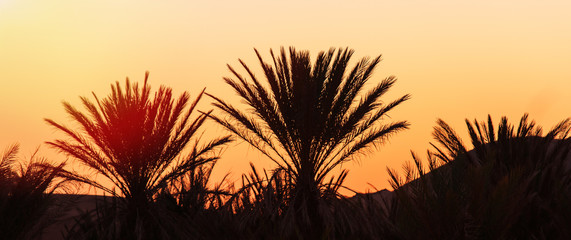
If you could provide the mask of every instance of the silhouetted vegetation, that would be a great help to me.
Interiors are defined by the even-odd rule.
[[[349,172],[340,165],[383,143],[386,139],[409,126],[407,121],[387,121],[386,114],[411,97],[407,94],[390,102],[380,98],[396,83],[394,76],[370,85],[372,74],[381,57],[360,59],[350,68],[352,50],[342,49],[320,52],[312,62],[309,52],[283,49],[268,62],[256,51],[263,75],[261,79],[240,59],[245,76],[229,66],[233,78],[223,78],[246,104],[245,108],[210,94],[216,112],[196,110],[204,90],[192,101],[187,91],[175,98],[170,88],[162,87],[152,93],[146,75],[142,85],[126,80],[124,87],[118,82],[111,86],[111,93],[101,100],[94,92],[93,100],[81,96],[83,111],[64,101],[64,107],[74,124],[72,128],[46,118],[48,124],[64,134],[64,138],[46,143],[92,171],[93,175],[68,169],[65,163],[54,164],[33,155],[28,162],[16,162],[17,145],[8,148],[0,159],[0,232],[5,239],[36,239],[42,237],[47,227],[58,222],[69,207],[55,200],[54,191],[69,192],[70,183],[79,183],[104,192],[106,196],[99,196],[93,209],[77,209],[73,221],[68,222],[61,234],[65,239],[571,239],[571,119],[565,119],[544,134],[541,127],[524,115],[516,126],[503,117],[496,126],[490,117],[484,122],[465,120],[472,147],[467,147],[457,133],[443,120],[438,120],[433,135],[436,142],[424,161],[413,152],[411,162],[404,165],[404,176],[389,168],[390,183],[395,190],[345,197],[338,192]],[[230,183],[226,178],[212,183],[211,174],[219,158],[219,150],[234,139],[230,136],[201,139],[205,121],[211,119],[235,136],[258,150],[276,165],[270,169],[261,169],[251,164],[251,170],[242,176],[241,183]],[[102,176],[106,182],[100,181],[94,176]],[[333,170],[341,170],[335,177]]]
[[[217,97],[211,96],[215,101],[214,106],[226,115],[220,116],[209,116],[214,120],[263,153],[277,165],[270,176],[262,180],[255,171],[247,179],[246,187],[257,188],[253,190],[242,190],[246,193],[253,191],[263,194],[273,194],[276,217],[291,217],[290,225],[297,227],[296,232],[306,238],[320,238],[325,227],[324,211],[330,211],[328,200],[338,198],[337,193],[348,173],[344,169],[338,177],[330,176],[331,171],[372,145],[381,143],[389,136],[408,127],[408,123],[404,121],[382,123],[386,114],[401,103],[410,98],[408,94],[388,103],[382,103],[381,98],[395,82],[395,77],[388,77],[367,91],[364,87],[380,60],[380,56],[371,60],[364,58],[350,69],[349,64],[353,51],[347,49],[331,50],[319,53],[313,64],[308,51],[296,51],[292,46],[288,53],[282,48],[278,57],[271,51],[273,64],[265,62],[256,49],[257,55],[264,72],[264,81],[259,80],[248,66],[240,60],[250,79],[242,76],[229,66],[236,79],[226,78],[224,79],[248,105],[253,114],[248,114]],[[260,185],[259,181],[268,181],[267,185]],[[295,232],[289,229],[286,233]],[[268,193],[276,190],[280,192]],[[256,199],[254,205],[259,203]]]
[[[404,182],[394,171],[390,171],[396,196],[391,206],[392,210],[387,217],[402,239],[570,239],[571,214],[569,205],[571,198],[571,139],[568,134],[571,129],[571,119],[564,120],[544,135],[539,127],[525,115],[521,119],[517,128],[504,117],[496,128],[489,116],[487,122],[466,122],[474,150],[468,151],[454,130],[441,119],[433,134],[440,146],[434,146],[434,150],[427,153],[429,172],[426,172],[421,160],[413,154],[414,165],[407,165]]]
[[[209,164],[213,165],[218,158],[212,152],[232,139],[228,136],[218,138],[205,143],[199,143],[200,137],[195,136],[206,119],[207,114],[201,114],[192,120],[191,114],[201,98],[202,92],[191,104],[189,94],[185,92],[177,99],[173,98],[171,89],[162,86],[152,97],[146,74],[142,88],[135,84],[131,84],[127,78],[124,90],[118,82],[111,87],[112,91],[108,97],[101,100],[94,94],[95,104],[83,96],[81,100],[88,113],[83,113],[66,102],[64,105],[67,112],[80,127],[80,132],[47,119],[48,123],[68,135],[69,139],[52,141],[48,143],[111,181],[115,188],[110,188],[88,176],[77,174],[71,175],[70,179],[91,185],[115,197],[112,204],[102,204],[111,208],[107,210],[99,211],[99,215],[104,214],[106,226],[97,231],[91,231],[89,238],[148,239],[179,238],[178,231],[172,231],[179,222],[160,205],[155,204],[161,193],[168,193],[183,201],[181,195],[188,194],[188,186],[177,186],[190,182],[184,180],[193,174],[201,174],[198,178],[207,177],[204,165]],[[191,151],[187,155],[182,155],[186,147]],[[206,187],[199,184],[200,189]]]
[[[64,168],[64,163],[56,165],[51,163],[47,160],[33,155],[28,162],[17,162],[17,155],[19,149],[19,145],[13,145],[6,150],[0,157],[0,231],[2,239],[34,239],[40,237],[45,229],[52,224],[60,216],[63,209],[58,207],[58,203],[53,203],[52,195],[56,189],[65,189]]]

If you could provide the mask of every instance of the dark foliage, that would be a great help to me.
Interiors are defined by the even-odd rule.
[[[428,153],[428,159],[430,172],[426,173],[420,159],[413,154],[414,166],[408,165],[406,169],[406,181],[401,180],[394,171],[390,171],[396,196],[392,212],[388,214],[394,227],[398,228],[403,239],[569,239],[571,235],[568,227],[571,223],[571,209],[568,205],[571,199],[571,141],[569,134],[571,123],[569,119],[563,121],[543,136],[541,129],[524,114],[517,127],[508,122],[507,118],[502,118],[496,130],[490,116],[487,122],[466,121],[473,147],[473,151],[467,151],[461,140],[451,127],[440,119],[433,135],[440,145]]]
[[[52,224],[60,217],[62,209],[52,201],[52,194],[58,189],[64,190],[66,181],[62,178],[65,172],[63,169],[64,163],[56,165],[42,158],[37,157],[34,153],[27,163],[18,162],[16,157],[19,147],[18,145],[12,145],[0,158],[0,231],[2,239],[34,239],[40,237],[46,228]]]
[[[48,123],[67,135],[70,139],[56,140],[48,143],[111,181],[115,188],[109,188],[90,177],[76,173],[68,176],[69,179],[88,184],[104,191],[119,202],[98,210],[97,214],[105,216],[106,228],[96,231],[97,238],[112,239],[162,239],[179,236],[172,230],[176,225],[175,216],[169,211],[163,211],[162,205],[156,204],[159,193],[185,194],[187,189],[182,188],[180,193],[174,187],[189,174],[205,174],[203,165],[211,164],[219,158],[212,153],[218,148],[232,140],[229,136],[218,138],[201,145],[196,135],[209,113],[201,114],[194,119],[190,116],[201,97],[202,93],[191,103],[189,93],[184,93],[177,99],[173,99],[171,88],[161,87],[152,97],[146,74],[142,88],[127,79],[124,90],[118,82],[111,86],[112,93],[106,98],[101,100],[94,94],[95,103],[86,98],[81,98],[87,113],[81,112],[68,103],[63,104],[69,115],[79,126],[79,132],[46,118]],[[190,153],[183,155],[184,149],[189,149]],[[202,175],[197,178],[207,177]]]
[[[369,90],[365,90],[365,84],[369,82],[373,71],[380,61],[380,56],[370,60],[365,58],[361,60],[352,68],[348,67],[353,51],[347,49],[331,50],[319,53],[312,63],[308,52],[290,48],[288,53],[283,47],[278,57],[271,51],[272,63],[265,62],[257,50],[255,50],[264,73],[263,81],[259,79],[244,62],[240,61],[246,72],[248,77],[243,76],[229,66],[236,79],[225,78],[226,83],[231,86],[250,108],[253,114],[248,114],[217,97],[211,96],[215,101],[214,106],[224,113],[220,115],[210,116],[214,120],[263,153],[278,166],[270,177],[266,177],[267,183],[261,187],[256,171],[248,179],[247,188],[252,187],[256,190],[246,190],[242,192],[259,191],[253,196],[247,194],[243,197],[254,197],[254,205],[259,197],[264,197],[264,202],[271,206],[259,206],[261,212],[265,212],[269,208],[276,209],[277,213],[262,213],[266,218],[278,214],[288,218],[290,213],[297,229],[305,238],[317,238],[325,229],[323,214],[320,210],[328,207],[320,203],[336,194],[348,172],[344,169],[339,176],[328,179],[332,170],[373,145],[381,143],[388,137],[408,127],[408,123],[404,121],[382,123],[388,112],[401,103],[409,99],[409,95],[405,95],[392,102],[384,103],[380,99],[396,81],[394,77],[389,77],[374,86]],[[294,207],[291,211],[284,211],[284,204]],[[279,202],[267,203],[266,198],[271,198]],[[277,190],[286,190],[286,192],[269,193]]]

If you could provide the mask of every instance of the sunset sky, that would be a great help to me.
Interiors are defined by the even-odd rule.
[[[206,91],[236,104],[240,103],[230,88],[224,84],[222,77],[231,75],[225,64],[239,67],[238,57],[262,74],[252,48],[257,48],[268,59],[270,49],[292,46],[309,51],[314,55],[331,47],[348,47],[355,50],[354,62],[363,57],[384,56],[371,81],[378,82],[390,75],[398,76],[398,81],[384,99],[390,101],[409,92],[413,98],[390,113],[392,120],[407,120],[412,124],[410,129],[395,136],[383,145],[358,157],[358,161],[342,165],[351,170],[345,185],[359,191],[373,190],[368,183],[379,189],[388,188],[386,167],[397,168],[410,159],[410,149],[424,157],[435,121],[441,117],[466,137],[465,118],[484,120],[489,113],[496,121],[505,114],[515,123],[525,111],[542,126],[548,128],[571,115],[571,1],[280,1],[270,0],[248,1],[152,1],[0,0],[0,152],[15,142],[21,144],[21,156],[28,157],[40,146],[40,155],[56,161],[66,160],[65,156],[57,154],[42,143],[62,136],[44,122],[42,118],[50,118],[61,123],[70,124],[70,118],[65,115],[61,102],[66,100],[79,107],[79,96],[90,96],[92,91],[102,98],[110,92],[110,84],[128,77],[134,81],[142,81],[145,71],[150,71],[150,85],[156,89],[161,85],[172,87],[177,94],[188,90],[193,97],[206,87]],[[246,173],[250,161],[267,168],[273,165],[244,143],[237,142],[228,146],[219,162],[213,180],[217,181],[229,171],[231,180],[239,180],[242,173]],[[225,133],[212,125],[206,132],[212,136]],[[200,109],[209,110],[208,98],[204,98]]]

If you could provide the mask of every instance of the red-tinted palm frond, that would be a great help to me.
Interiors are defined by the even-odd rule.
[[[144,220],[145,224],[155,224],[146,220],[144,216],[156,219],[148,208],[156,199],[158,193],[186,174],[218,159],[216,150],[233,139],[229,136],[213,139],[205,144],[200,142],[199,132],[209,113],[201,113],[196,118],[191,117],[204,91],[199,94],[194,101],[190,101],[190,95],[186,92],[175,98],[170,88],[161,87],[153,94],[147,82],[148,72],[143,84],[132,83],[127,79],[123,88],[119,82],[111,86],[111,94],[101,100],[94,94],[94,102],[85,97],[81,98],[85,113],[67,103],[63,103],[67,112],[78,126],[77,131],[47,118],[47,123],[64,133],[68,138],[47,142],[52,146],[83,164],[111,181],[115,186],[107,186],[88,176],[76,173],[67,173],[68,179],[88,184],[116,197],[125,203],[127,222],[132,227],[143,226],[139,221]],[[132,237],[132,229],[125,229],[123,237]],[[190,153],[184,154],[187,148]]]

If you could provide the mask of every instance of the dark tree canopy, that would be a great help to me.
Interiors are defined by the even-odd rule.
[[[94,94],[95,103],[84,97],[80,97],[87,113],[80,111],[64,101],[64,108],[79,127],[77,131],[46,118],[48,123],[65,133],[69,138],[47,142],[52,146],[77,160],[111,181],[115,188],[110,188],[85,175],[77,174],[71,177],[75,180],[89,184],[121,199],[127,209],[127,215],[132,217],[127,223],[146,232],[160,222],[156,220],[150,226],[148,222],[140,226],[139,219],[146,219],[145,212],[152,216],[150,206],[160,191],[166,189],[170,184],[203,165],[219,159],[212,152],[231,140],[230,136],[220,137],[202,144],[199,143],[200,138],[197,133],[209,114],[203,113],[193,119],[191,115],[202,95],[202,91],[195,100],[190,103],[190,95],[185,91],[178,99],[174,99],[171,88],[162,87],[153,95],[147,82],[148,72],[142,87],[137,84],[131,84],[127,78],[124,89],[118,82],[111,86],[111,94],[101,100]],[[184,150],[188,148],[190,153],[183,155]]]
[[[316,60],[312,62],[308,51],[298,51],[291,47],[288,52],[283,47],[277,57],[271,50],[271,62],[266,62],[256,49],[255,51],[263,70],[263,77],[259,78],[244,62],[240,61],[248,76],[243,76],[233,68],[228,66],[234,77],[224,79],[248,105],[249,109],[244,111],[214,96],[214,106],[224,113],[210,117],[265,154],[276,164],[278,169],[286,172],[293,181],[295,187],[290,200],[299,207],[311,209],[316,207],[316,201],[327,193],[336,192],[348,172],[344,170],[337,178],[326,179],[334,169],[354,156],[373,145],[381,143],[389,136],[407,128],[409,124],[405,121],[385,122],[387,113],[410,97],[408,94],[390,102],[385,102],[380,99],[395,83],[395,77],[389,77],[367,89],[366,84],[370,81],[373,71],[380,61],[380,56],[373,59],[363,58],[350,68],[349,64],[353,51],[348,49],[331,50],[318,53]]]

